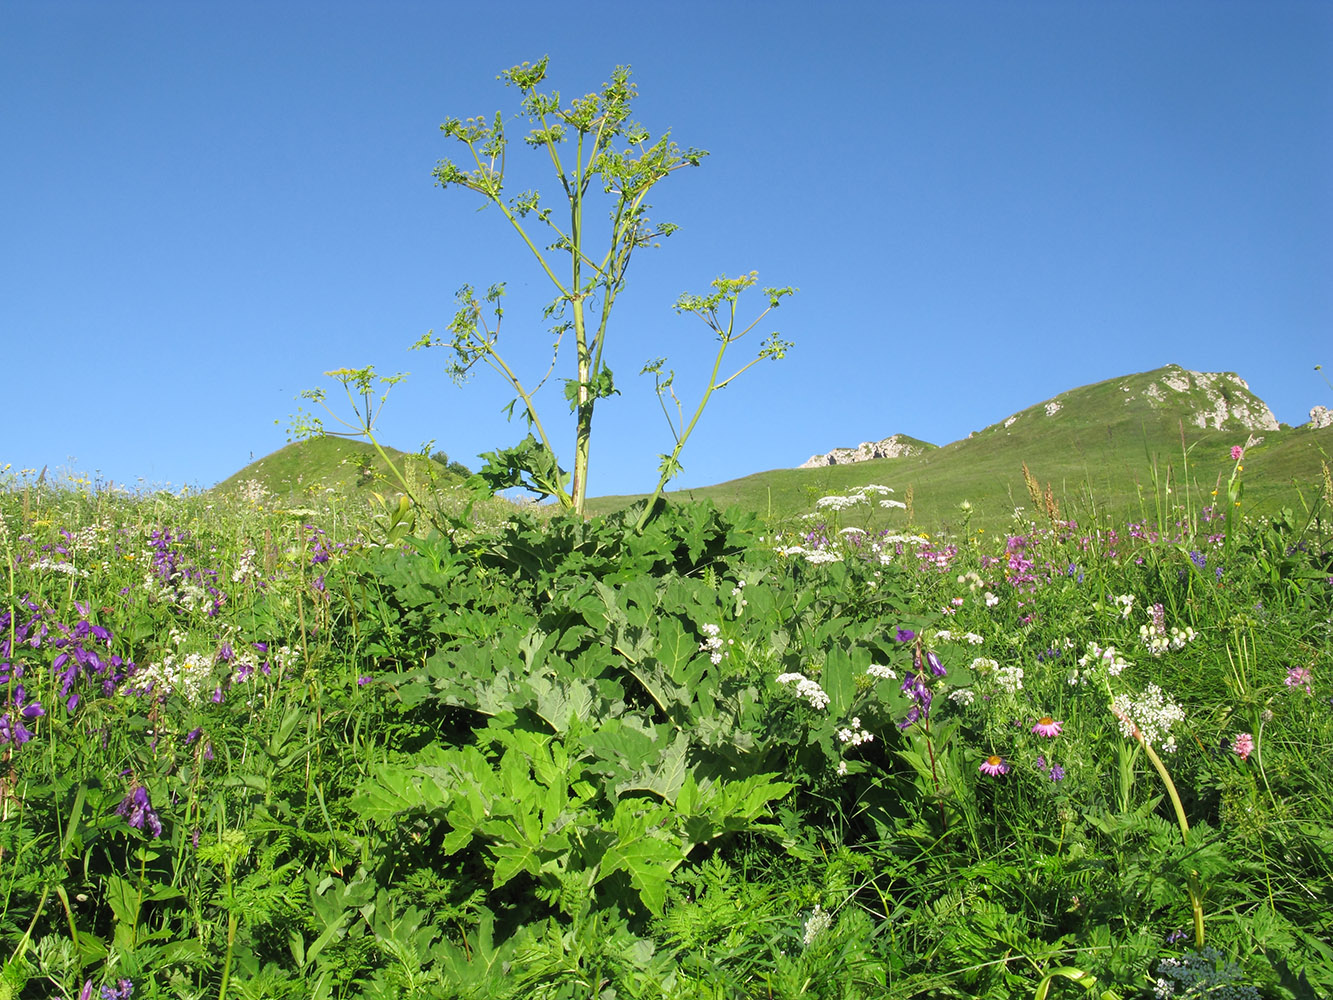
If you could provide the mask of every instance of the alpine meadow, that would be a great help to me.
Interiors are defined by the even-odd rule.
[[[762,286],[755,271],[706,271],[674,309],[710,346],[703,374],[689,381],[658,348],[641,369],[667,424],[655,476],[636,496],[588,495],[611,397],[634,390],[610,365],[622,294],[676,230],[651,215],[649,198],[708,155],[637,123],[629,68],[574,100],[547,89],[545,59],[500,74],[517,112],[445,120],[438,194],[512,237],[524,275],[476,273],[458,291],[448,319],[415,346],[479,397],[499,386],[518,442],[483,454],[477,471],[441,450],[398,451],[382,440],[378,422],[403,378],[363,366],[333,369],[292,419],[292,443],[207,490],[139,489],[46,469],[0,470],[0,1000],[521,1000],[907,1000],[921,998],[1304,1000],[1333,994],[1333,426],[1280,424],[1239,375],[1167,366],[1070,389],[940,447],[904,434],[704,488],[669,489],[724,388],[768,379],[808,331],[769,329],[797,289]],[[510,352],[505,285],[527,277],[550,295],[538,321],[551,356],[530,372]],[[535,162],[550,180],[542,192],[512,178]]]

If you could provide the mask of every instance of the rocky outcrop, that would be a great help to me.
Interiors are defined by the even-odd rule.
[[[1310,410],[1310,426],[1314,429],[1320,429],[1333,427],[1333,412],[1321,405],[1317,405]]]
[[[855,448],[836,448],[825,454],[813,456],[798,468],[815,468],[859,462],[875,459],[909,457],[924,453],[925,447],[908,439],[903,435],[894,435],[876,442],[864,442]]]

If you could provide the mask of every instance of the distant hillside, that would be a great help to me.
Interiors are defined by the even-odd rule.
[[[1333,454],[1333,428],[1280,428],[1269,409],[1236,374],[1195,373],[1174,365],[1073,389],[1011,415],[959,441],[915,455],[810,468],[775,470],[678,494],[743,506],[781,519],[809,511],[816,497],[874,482],[894,488],[900,501],[910,488],[917,525],[957,525],[961,501],[972,503],[974,524],[1000,525],[1011,519],[1015,507],[1032,507],[1022,472],[1024,462],[1044,487],[1048,483],[1066,511],[1087,510],[1090,504],[1124,513],[1151,506],[1153,466],[1163,480],[1170,469],[1177,499],[1211,500],[1211,491],[1231,472],[1230,447],[1245,445],[1246,509],[1263,510],[1286,504],[1301,509],[1295,485],[1314,487],[1321,479],[1320,460]],[[610,511],[636,498],[608,496],[589,503],[594,512]],[[886,523],[904,523],[902,511],[889,511]]]
[[[214,487],[215,492],[234,493],[244,483],[256,481],[272,494],[290,501],[310,492],[331,488],[344,495],[366,494],[370,489],[384,489],[374,484],[389,473],[389,469],[371,444],[361,441],[325,436],[292,443],[246,466]],[[431,466],[450,484],[461,482],[464,477],[427,457],[386,447],[385,452],[398,464],[408,463],[422,480],[426,478],[427,466]]]

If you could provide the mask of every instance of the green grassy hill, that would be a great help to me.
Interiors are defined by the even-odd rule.
[[[1024,462],[1043,487],[1049,483],[1064,512],[1086,517],[1091,503],[1120,515],[1152,507],[1154,464],[1161,482],[1170,474],[1177,499],[1200,498],[1195,507],[1211,502],[1210,492],[1231,474],[1230,447],[1256,439],[1245,453],[1246,512],[1270,510],[1285,505],[1301,508],[1295,484],[1317,491],[1321,460],[1333,456],[1333,429],[1277,428],[1266,405],[1234,375],[1207,375],[1169,366],[1074,389],[1021,411],[964,439],[913,457],[876,460],[818,468],[773,470],[703,488],[678,492],[674,496],[712,499],[720,505],[736,504],[782,519],[810,511],[815,498],[873,482],[892,487],[901,501],[911,488],[915,524],[956,528],[962,500],[973,504],[973,525],[999,525],[1011,519],[1016,505],[1034,513],[1022,472]],[[588,503],[594,513],[605,513],[637,498],[602,497]],[[903,511],[884,511],[879,523],[905,524]]]
[[[291,500],[330,488],[343,495],[367,494],[371,489],[385,489],[376,485],[390,475],[388,467],[373,446],[366,442],[326,436],[292,443],[246,466],[213,488],[218,493],[234,493],[245,483],[256,481],[275,496]],[[386,447],[385,452],[401,467],[410,466],[419,479],[424,480],[432,469],[448,485],[457,485],[463,478],[432,459]]]

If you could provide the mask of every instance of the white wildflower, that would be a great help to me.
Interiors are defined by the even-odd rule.
[[[858,746],[864,743],[873,741],[873,734],[861,727],[861,721],[859,717],[853,717],[850,727],[844,727],[838,731],[837,736],[842,743],[849,743],[854,746]]]
[[[963,706],[968,706],[972,705],[975,699],[975,692],[969,688],[959,688],[950,692],[948,696],[949,700],[954,702]]]
[[[993,607],[999,603],[1000,599],[993,593],[987,590],[984,595],[984,599],[986,607]]]
[[[866,668],[866,674],[872,677],[879,679],[897,680],[898,676],[892,668],[886,665],[875,665],[873,664]]]
[[[976,633],[968,632],[963,637],[968,644],[975,645],[980,645],[984,643],[984,638]]]
[[[1012,665],[1007,665],[996,670],[995,677],[997,684],[1009,694],[1015,694],[1023,688],[1024,670],[1020,667]]]
[[[1149,684],[1138,700],[1126,694],[1117,695],[1112,699],[1111,710],[1117,717],[1122,735],[1129,737],[1140,736],[1146,744],[1170,753],[1176,750],[1176,741],[1169,731],[1174,724],[1184,720],[1184,711],[1181,706],[1168,698],[1156,684]]]
[[[804,926],[803,945],[808,948],[821,933],[829,929],[832,924],[831,916],[817,904],[814,908],[811,915],[805,922]]]
[[[977,672],[983,672],[994,671],[998,669],[999,665],[997,661],[993,659],[984,657],[977,657],[972,661],[971,666],[972,671]]]
[[[796,683],[796,696],[808,701],[813,709],[824,709],[830,701],[829,697],[818,683],[799,673],[785,673],[778,676],[775,680],[780,684]]]
[[[707,638],[699,644],[699,651],[708,653],[710,661],[714,666],[720,664],[723,658],[728,655],[723,641],[720,636],[720,626],[712,623],[702,625],[702,630]]]

